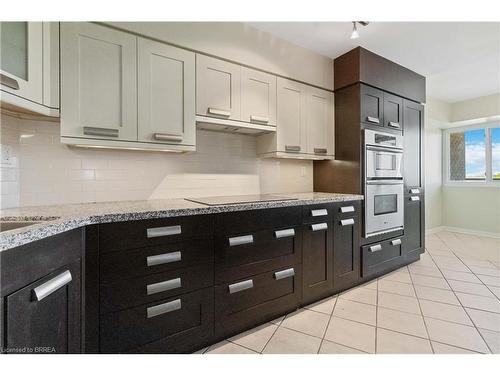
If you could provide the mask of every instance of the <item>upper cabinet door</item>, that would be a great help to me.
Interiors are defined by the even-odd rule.
[[[333,102],[333,93],[325,90],[309,87],[307,97],[307,119],[306,123],[307,131],[307,153],[318,155],[333,155],[333,135],[334,131]]]
[[[240,120],[240,83],[241,73],[240,66],[235,64],[203,55],[196,54],[196,113],[200,115],[225,119]]]
[[[138,140],[142,142],[148,142],[172,144],[195,145],[195,53],[146,39],[138,38]]]
[[[259,124],[271,125],[276,126],[276,76],[255,70],[244,67],[241,67],[241,121]]]
[[[306,126],[306,96],[307,86],[303,84],[293,81],[278,77],[277,82],[277,149],[279,151],[304,153],[306,148]]]
[[[41,104],[43,100],[43,32],[43,27],[42,22],[0,22],[0,57],[0,84],[1,90],[8,92],[15,95]]]
[[[386,93],[384,93],[384,125],[385,127],[397,130],[403,130],[403,99],[400,97]]]
[[[136,46],[137,38],[130,34],[91,23],[61,23],[61,136],[132,141],[137,141],[137,87]]]
[[[410,188],[416,188],[423,189],[423,142],[424,116],[424,106],[420,104],[408,100],[404,100],[404,133],[404,152],[403,161],[404,179],[406,187],[405,192],[408,193]]]
[[[384,119],[383,116],[383,105],[384,95],[383,91],[374,88],[369,86],[361,85],[361,121],[368,124],[383,126]]]

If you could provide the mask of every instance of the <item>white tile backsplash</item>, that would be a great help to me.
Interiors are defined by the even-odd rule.
[[[69,148],[59,142],[59,123],[19,119],[2,114],[0,120],[0,144],[11,146],[13,163],[1,165],[0,190],[0,208],[36,205],[126,200],[136,200],[246,194],[312,191],[312,161],[298,160],[259,159],[256,155],[256,138],[252,136],[204,131],[197,131],[197,152],[190,154],[167,154],[150,152]]]

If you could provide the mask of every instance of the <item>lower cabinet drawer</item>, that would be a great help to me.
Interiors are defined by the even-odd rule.
[[[234,282],[221,285],[215,287],[215,304],[216,308],[215,333],[216,337],[220,337],[238,332],[244,329],[273,318],[299,306],[301,298],[301,278],[302,272],[300,264],[283,267],[273,271],[264,273]]]
[[[135,351],[155,353],[177,353],[188,352],[197,348],[200,343],[208,342],[213,334],[213,318],[214,308],[212,287],[191,293],[122,311],[103,315],[100,319],[100,352],[105,353],[117,353]]]
[[[213,265],[211,263],[187,268],[119,281],[108,284],[101,284],[100,291],[100,310],[101,314],[120,310],[135,306],[144,304],[203,288],[208,287],[213,285]]]
[[[362,277],[369,277],[383,273],[399,265],[402,261],[402,238],[396,238],[390,240],[365,246],[362,247]]]

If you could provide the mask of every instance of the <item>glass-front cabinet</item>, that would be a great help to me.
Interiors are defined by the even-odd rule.
[[[51,93],[51,87],[58,83],[53,80],[58,77],[58,23],[28,22],[0,22],[0,84],[2,105],[10,109],[15,108],[25,109],[29,111],[50,115],[55,114],[50,110],[58,108],[58,98],[54,101],[54,94],[58,92],[58,87],[56,92],[54,86]],[[51,67],[52,62],[56,65]]]

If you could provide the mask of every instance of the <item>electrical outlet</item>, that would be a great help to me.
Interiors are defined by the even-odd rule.
[[[13,162],[12,151],[12,146],[6,145],[0,145],[0,155],[1,153],[0,164],[3,166],[12,166]]]
[[[302,166],[301,169],[301,177],[305,177],[307,173],[306,167],[304,166]]]

